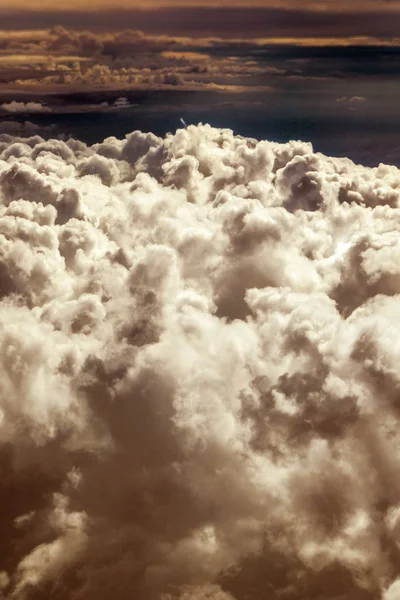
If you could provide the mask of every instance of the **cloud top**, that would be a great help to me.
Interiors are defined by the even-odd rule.
[[[359,600],[394,600],[398,589],[400,529],[398,366],[399,356],[399,169],[384,165],[371,169],[314,153],[311,145],[296,140],[284,145],[235,136],[232,132],[198,124],[162,138],[136,131],[121,140],[112,137],[90,147],[78,140],[43,140],[38,134],[24,139],[5,133],[0,136],[0,404],[1,517],[0,592],[7,600],[35,600],[39,598],[118,600],[258,600],[267,591],[270,598],[304,599],[350,597]]]

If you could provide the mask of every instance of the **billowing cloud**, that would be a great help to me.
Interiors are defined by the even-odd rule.
[[[0,589],[5,600],[56,598],[63,600],[231,600],[348,598],[394,600],[398,594],[400,528],[398,364],[399,360],[399,169],[384,165],[371,169],[317,154],[308,143],[292,142],[283,145],[234,136],[232,132],[199,124],[163,138],[135,131],[122,140],[111,137],[92,147],[77,140],[44,140],[36,135],[25,139],[3,134],[0,138],[0,415],[1,512]]]

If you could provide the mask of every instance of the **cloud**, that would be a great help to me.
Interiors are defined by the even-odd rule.
[[[358,96],[343,96],[336,99],[336,102],[341,104],[345,107],[350,111],[355,111],[362,107],[367,101],[367,97],[356,95]]]
[[[398,38],[383,39],[375,36],[309,37],[243,37],[232,35],[224,39],[215,35],[192,38],[187,35],[156,35],[133,29],[118,31],[102,31],[76,30],[58,26],[47,30],[24,32],[6,31],[0,32],[0,80],[4,92],[15,95],[9,98],[26,101],[26,96],[16,98],[15,93],[38,92],[49,95],[49,101],[54,101],[54,93],[71,94],[75,92],[109,90],[122,97],[127,90],[152,90],[179,89],[183,91],[196,91],[215,90],[231,92],[268,92],[281,87],[284,92],[286,78],[305,84],[330,79],[337,85],[338,79],[351,79],[354,94],[361,97],[363,88],[354,84],[376,75],[393,75],[399,71]]]
[[[34,91],[40,90],[51,95],[57,92],[71,93],[76,92],[109,90],[117,93],[132,90],[162,90],[169,89],[185,91],[195,91],[248,92],[273,92],[275,88],[265,85],[252,85],[253,81],[236,81],[232,78],[238,78],[237,69],[231,74],[222,73],[218,74],[216,69],[210,70],[210,75],[205,77],[192,68],[184,68],[175,70],[173,66],[156,68],[145,67],[141,68],[133,67],[112,68],[104,64],[95,64],[95,65],[81,69],[80,64],[73,68],[59,68],[57,74],[44,77],[40,79],[15,79],[15,90]],[[22,104],[18,102],[18,108],[22,110]],[[245,77],[249,77],[249,73],[241,74]]]
[[[217,54],[223,45],[221,40],[194,40],[163,35],[149,35],[137,30],[128,30],[112,33],[93,33],[89,31],[71,31],[59,26],[46,31],[23,36],[5,32],[0,37],[0,79],[7,83],[9,91],[43,91],[52,95],[56,92],[71,93],[85,89],[91,90],[108,89],[122,92],[131,89],[179,89],[188,91],[215,90],[236,92],[246,90],[251,92],[272,90],[265,77],[283,74],[283,70],[259,64],[242,56],[233,61]],[[215,44],[217,51],[215,56],[191,50],[194,43],[212,50]],[[230,43],[225,42],[224,52],[242,50],[243,43],[234,40]],[[249,49],[258,47],[248,42]]]
[[[384,600],[396,600],[400,593],[400,581],[396,580],[390,587],[386,592],[384,595]]]
[[[28,137],[39,133],[43,134],[45,133],[50,136],[55,126],[50,125],[42,126],[37,125],[29,121],[25,121],[21,122],[13,120],[7,121],[3,119],[0,123],[0,134],[8,134],[11,136],[23,136]]]
[[[36,113],[51,112],[50,108],[41,104],[37,102],[21,102],[13,101],[8,103],[4,103],[0,105],[0,110],[10,113]]]
[[[113,107],[116,108],[120,109],[121,108],[125,108],[130,106],[129,100],[127,98],[123,97],[119,97],[113,104]]]
[[[73,139],[66,141],[0,135],[0,412],[1,510],[0,589],[6,600],[33,600],[39,598],[118,600],[258,600],[262,595],[293,600],[347,597],[362,600],[396,598],[399,574],[397,547],[400,543],[398,321],[400,282],[398,168],[384,165],[371,169],[313,152],[311,144],[297,141],[283,144],[247,139],[207,125],[191,126],[163,138],[135,131],[123,140],[111,137],[92,147]]]
[[[338,98],[337,97],[336,102],[340,103],[351,104],[357,104],[361,103],[366,102],[366,98],[362,96],[342,96]]]
[[[124,29],[127,23],[134,23],[137,28],[150,33],[155,33],[190,36],[211,35],[246,37],[268,36],[275,37],[313,37],[317,31],[320,37],[370,35],[390,37],[398,35],[397,20],[399,12],[399,4],[397,0],[378,3],[374,0],[359,0],[352,4],[330,0],[323,3],[305,3],[300,0],[286,1],[282,0],[250,2],[228,0],[218,3],[207,1],[189,5],[184,1],[153,4],[150,9],[147,3],[118,2],[114,3],[104,0],[96,4],[96,10],[92,10],[80,0],[76,3],[61,3],[56,9],[51,1],[35,0],[36,8],[39,3],[41,9],[35,10],[31,0],[19,0],[18,4],[6,10],[3,5],[1,26],[6,30],[37,29],[41,30],[62,24],[72,30],[90,29],[94,31],[112,31]]]

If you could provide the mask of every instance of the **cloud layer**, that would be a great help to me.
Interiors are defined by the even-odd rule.
[[[146,35],[141,31],[129,29],[112,33],[95,33],[88,31],[74,31],[58,26],[49,30],[37,31],[0,31],[0,91],[6,93],[12,89],[53,94],[57,92],[70,94],[77,90],[86,91],[103,89],[114,90],[144,89],[149,90],[164,89],[199,91],[269,91],[268,80],[270,75],[283,74],[282,70],[260,64],[248,57],[244,56],[229,57],[230,51],[242,53],[243,41],[224,42],[218,38],[213,39],[193,40],[187,37],[176,37],[165,35]],[[20,105],[24,103],[9,102],[0,106],[0,110],[15,111],[13,104]],[[259,48],[258,44],[248,41],[244,44],[250,51]],[[214,57],[209,54],[213,49],[217,50]],[[28,102],[33,105],[37,102]]]
[[[5,4],[12,0],[4,0],[0,9],[1,25],[5,30],[16,29],[43,29],[61,24],[71,29],[114,30],[124,28],[128,22],[149,33],[198,36],[211,35],[247,37],[268,36],[275,37],[312,36],[330,37],[360,35],[398,36],[399,0],[378,1],[374,0],[360,0],[350,3],[340,0],[326,0],[322,2],[305,2],[301,0],[253,0],[194,1],[189,4],[181,0],[176,2],[155,0],[151,3],[122,0],[99,0],[95,8],[81,0],[66,2],[62,0],[56,7],[51,0],[35,0],[41,4],[38,11],[34,0],[18,0],[6,9]]]
[[[57,598],[61,600],[231,600],[348,598],[394,600],[398,595],[400,570],[399,403],[399,169],[383,165],[370,169],[314,153],[310,144],[295,141],[283,145],[234,136],[232,132],[199,124],[163,138],[135,131],[123,140],[109,138],[91,148],[77,140],[44,140],[38,136],[22,139],[5,133],[0,136],[0,487],[1,499],[0,597],[10,600]]]

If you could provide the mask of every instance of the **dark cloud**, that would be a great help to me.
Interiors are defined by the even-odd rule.
[[[82,29],[102,31],[121,30],[126,28],[141,29],[148,33],[197,36],[206,35],[248,37],[287,37],[304,36],[311,37],[364,35],[393,36],[399,35],[400,12],[386,9],[365,12],[361,10],[345,11],[314,12],[309,10],[270,8],[196,8],[182,7],[176,8],[161,8],[150,11],[142,10],[115,10],[87,12],[61,11],[50,12],[16,11],[9,10],[1,14],[1,28],[20,30],[50,28],[60,24],[69,29]]]
[[[395,40],[392,46],[387,46],[377,40],[371,45],[363,44],[361,40],[356,40],[348,45],[336,45],[331,43],[327,46],[310,44],[306,46],[291,44],[267,44],[263,47],[248,48],[246,52],[256,60],[284,67],[292,73],[303,74],[309,76],[330,77],[364,77],[368,78],[375,77],[385,78],[396,76],[400,69],[400,47]]]

